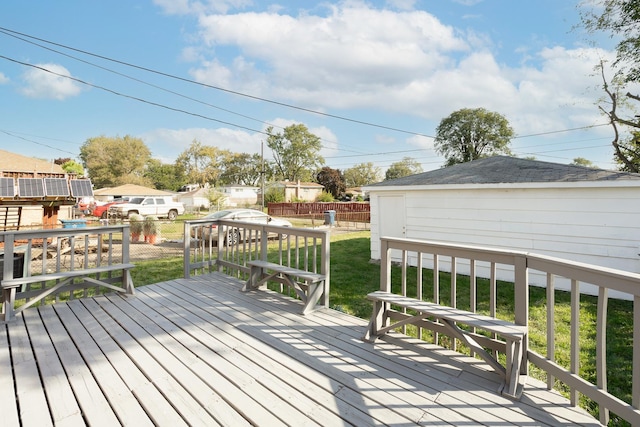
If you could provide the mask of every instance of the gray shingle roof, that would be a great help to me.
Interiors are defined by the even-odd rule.
[[[503,156],[496,156],[413,175],[369,185],[368,187],[393,186],[472,184],[564,182],[611,181],[627,180],[640,181],[640,174],[612,171],[572,165],[561,164]]]

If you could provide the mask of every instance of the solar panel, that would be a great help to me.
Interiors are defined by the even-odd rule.
[[[2,177],[4,178],[0,178],[0,197],[14,197],[15,195],[15,183],[14,178],[10,178]]]
[[[69,187],[66,178],[44,178],[44,182],[45,192],[47,196],[69,197]]]
[[[18,178],[18,194],[20,197],[31,198],[35,198],[44,197],[45,194],[43,180],[39,178]]]
[[[93,191],[92,187],[91,180],[87,179],[81,179],[77,180],[70,180],[71,191],[72,197],[93,197]]]

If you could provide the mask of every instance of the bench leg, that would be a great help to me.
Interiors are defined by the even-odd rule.
[[[245,292],[256,289],[260,288],[262,286],[267,286],[263,283],[261,283],[263,272],[262,267],[252,266],[250,270],[250,274],[248,279],[242,288],[241,291]]]
[[[3,311],[4,321],[7,322],[14,320],[15,316],[15,310],[14,312],[15,303],[16,287],[6,288],[2,289],[2,305]]]
[[[363,339],[363,341],[374,343],[378,336],[378,332],[384,325],[385,320],[384,316],[386,303],[376,300],[373,305],[373,310],[371,318]]]
[[[319,282],[307,284],[307,293],[304,298],[305,305],[302,311],[303,316],[304,315],[309,313],[317,308],[317,304],[320,299],[324,294],[325,291],[324,286],[325,280]]]
[[[527,363],[524,361],[523,348],[523,340],[506,340],[506,377],[505,375],[506,388],[502,394],[518,400],[521,395],[524,384],[521,378],[526,378],[521,372],[522,363]]]

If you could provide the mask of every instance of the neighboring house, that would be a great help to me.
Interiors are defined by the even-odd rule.
[[[365,190],[370,194],[371,212],[371,258],[380,259],[380,236],[387,236],[504,248],[541,254],[633,272],[640,272],[640,174],[628,173],[500,156],[496,156],[367,186]],[[545,280],[532,279],[533,284],[544,285]]]
[[[286,202],[299,201],[307,201],[311,202],[316,201],[321,194],[324,188],[323,186],[317,183],[309,182],[300,182],[283,181],[269,184],[269,188],[279,188],[283,190],[285,199]]]
[[[91,198],[93,194],[90,180],[84,179],[76,179],[76,174],[67,174],[61,166],[49,161],[38,159],[0,150],[0,230],[15,229],[26,227],[38,227],[51,228],[60,226],[60,220],[73,218],[73,206],[84,198]]]
[[[130,199],[134,197],[162,196],[173,199],[174,197],[174,193],[155,189],[133,184],[126,184],[121,186],[98,189],[94,191],[94,197],[97,203],[107,203],[116,199]]]
[[[184,188],[189,191],[181,192],[177,195],[177,201],[182,202],[188,211],[197,211],[202,208],[209,209],[210,205],[210,201],[209,196],[210,188],[188,187],[190,188]]]
[[[218,189],[226,196],[226,205],[232,207],[257,205],[258,201],[258,197],[259,187],[240,185],[227,185]]]
[[[223,187],[185,188],[191,191],[182,192],[178,194],[177,199],[184,204],[187,209],[196,210],[202,208],[209,209],[211,204],[208,194],[212,191],[220,193],[222,197],[219,204],[216,208],[220,208],[225,206],[229,207],[246,206],[255,206],[258,202],[258,195],[259,187],[240,185],[228,185]]]

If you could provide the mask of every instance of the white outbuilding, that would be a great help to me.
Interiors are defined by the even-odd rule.
[[[370,196],[371,210],[371,259],[380,259],[380,236],[401,237],[509,249],[546,255],[633,272],[640,272],[640,174],[636,174],[500,156],[488,158],[370,185],[364,188]]]

